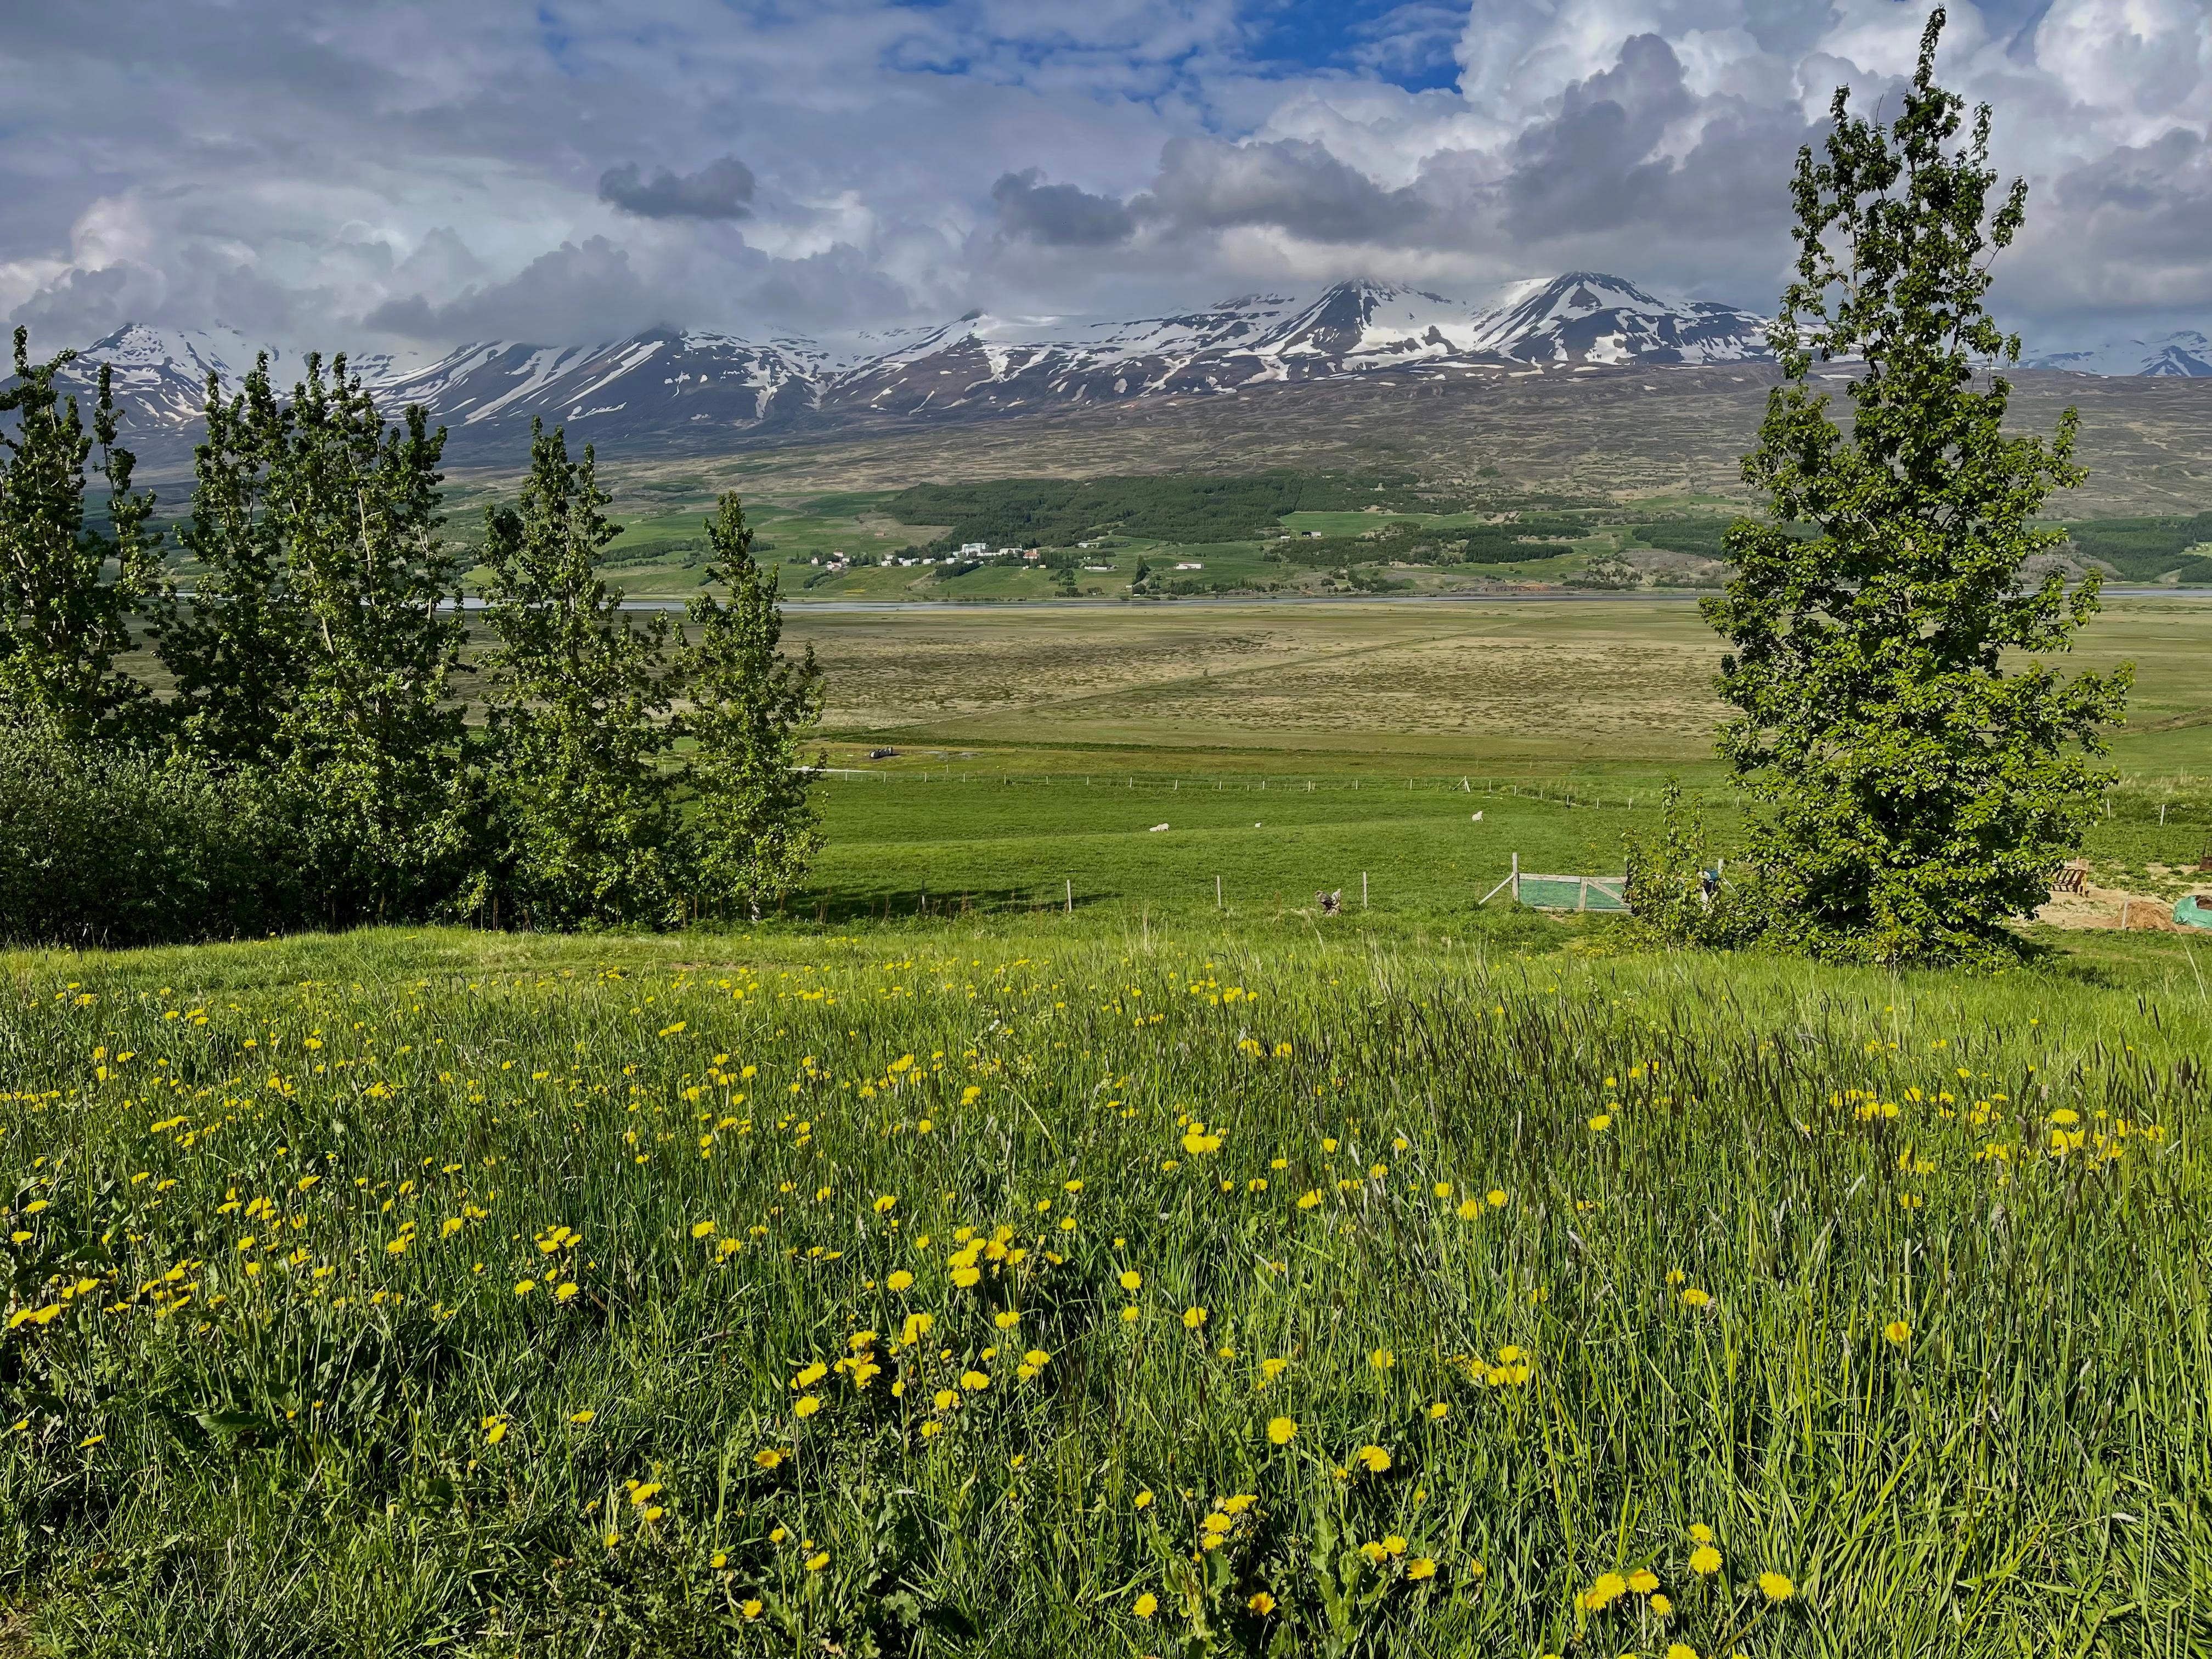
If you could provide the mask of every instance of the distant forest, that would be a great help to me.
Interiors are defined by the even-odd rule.
[[[2124,578],[2154,582],[2174,572],[2183,585],[2212,585],[2212,556],[2186,550],[2212,544],[2212,512],[2190,516],[2175,515],[2111,519],[2069,524],[2065,528],[2077,554],[2109,563]]]
[[[1433,514],[1457,510],[1464,500],[1409,476],[1369,473],[1310,474],[1285,470],[1238,477],[1129,475],[1080,479],[1024,478],[912,487],[892,498],[882,509],[905,523],[949,525],[930,550],[947,552],[974,540],[1000,545],[1062,547],[1113,533],[1184,544],[1204,544],[1263,538],[1280,533],[1282,515],[1298,511],[1384,510]]]

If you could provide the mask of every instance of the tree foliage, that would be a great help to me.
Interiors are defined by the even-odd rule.
[[[484,658],[495,764],[494,798],[503,845],[497,878],[535,925],[661,920],[670,907],[671,793],[661,764],[670,744],[666,617],[639,629],[619,611],[621,596],[595,574],[596,555],[620,532],[602,512],[612,499],[599,487],[592,449],[572,460],[561,430],[548,434],[534,423],[531,469],[516,507],[489,509],[485,523],[485,620],[498,643]]]
[[[1726,541],[1740,574],[1705,613],[1730,644],[1718,687],[1739,713],[1721,728],[1720,750],[1765,812],[1752,831],[1772,928],[1802,949],[1888,961],[1983,957],[2008,949],[2002,922],[2040,903],[2053,869],[2080,842],[2105,776],[2094,767],[2101,725],[2120,714],[2130,674],[2059,676],[2045,663],[2099,608],[2094,576],[2069,592],[2059,575],[2025,587],[2022,561],[2064,538],[2034,522],[2053,491],[2081,483],[2070,410],[2049,440],[2005,431],[2018,337],[2002,336],[1985,309],[1991,255],[2010,244],[2024,219],[2026,186],[2015,180],[1993,204],[1987,106],[1965,126],[1963,100],[1934,79],[1942,10],[1931,15],[1900,114],[1887,127],[1855,114],[1839,89],[1823,157],[1802,151],[1793,184],[1800,256],[1773,337],[1783,373],[1743,473],[1771,497],[1769,522],[1738,520]],[[1808,384],[1814,363],[1852,363],[1848,430]]]
[[[53,380],[70,356],[33,366],[19,330],[0,477],[0,938],[121,945],[387,919],[476,915],[537,927],[669,922],[693,914],[759,914],[799,879],[820,839],[799,746],[822,705],[819,667],[781,653],[777,583],[751,559],[750,533],[734,495],[707,526],[727,600],[703,594],[690,607],[696,639],[673,639],[667,617],[635,624],[594,568],[617,528],[589,449],[573,461],[560,432],[534,431],[531,470],[515,504],[487,513],[482,555],[490,648],[471,664],[460,573],[477,554],[446,537],[441,467],[445,437],[416,407],[388,422],[343,359],[307,358],[304,379],[280,395],[262,358],[233,396],[210,377],[191,513],[179,534],[185,580],[169,582],[149,520],[153,497],[133,490],[106,371],[89,434]],[[118,664],[139,622],[173,682],[162,697]],[[467,726],[456,677],[477,669],[489,682],[489,724]],[[88,465],[95,443],[110,489],[105,526],[87,514]]]
[[[757,919],[763,906],[781,900],[804,871],[819,842],[818,816],[810,794],[811,778],[799,752],[822,707],[822,676],[811,647],[796,660],[781,654],[777,574],[762,569],[751,556],[752,534],[736,493],[727,493],[706,526],[713,556],[706,575],[729,590],[726,603],[703,590],[686,607],[695,631],[678,665],[689,707],[679,725],[695,744],[687,770],[694,800],[686,826],[687,885],[703,912],[726,916],[741,908]]]
[[[461,846],[461,710],[450,694],[465,636],[455,554],[439,535],[441,432],[432,433],[419,407],[390,427],[340,356],[327,376],[313,354],[289,400],[274,396],[264,357],[228,404],[210,382],[207,439],[198,450],[193,514],[180,538],[202,569],[188,602],[173,603],[161,632],[161,652],[179,685],[174,719],[181,750],[201,758],[261,767],[289,808],[293,856],[308,875],[325,920],[337,924],[410,908],[417,890],[445,886]]]
[[[86,432],[76,400],[56,391],[53,377],[77,355],[69,351],[41,364],[30,362],[25,328],[13,333],[14,380],[0,395],[0,416],[13,416],[12,432],[0,432],[0,695],[16,713],[54,727],[69,740],[117,739],[147,712],[145,686],[115,668],[114,659],[131,647],[132,616],[159,594],[163,580],[158,537],[148,527],[155,498],[131,489],[133,455],[116,445],[117,417],[109,368],[100,368],[92,430]],[[105,530],[87,520],[87,464],[96,443],[108,491]]]

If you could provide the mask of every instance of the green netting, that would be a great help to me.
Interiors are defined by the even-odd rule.
[[[1523,874],[1516,884],[1518,902],[1531,908],[1550,910],[1626,912],[1623,878],[1588,878]]]

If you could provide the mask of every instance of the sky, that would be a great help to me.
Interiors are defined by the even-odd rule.
[[[188,329],[222,325],[275,345],[429,351],[471,339],[601,342],[652,325],[835,337],[986,311],[1030,319],[1148,316],[1254,291],[1298,292],[1359,276],[1468,295],[1522,276],[1598,269],[1668,292],[1770,309],[1790,263],[1788,173],[1798,146],[1818,142],[1833,89],[1893,114],[1928,9],[1924,0],[105,0],[99,6],[0,0],[0,314],[32,327],[34,348],[84,343],[127,321]],[[2212,0],[1953,0],[1938,73],[1996,111],[1996,161],[2031,184],[2027,229],[1998,264],[1995,304],[2042,349],[2212,323]]]

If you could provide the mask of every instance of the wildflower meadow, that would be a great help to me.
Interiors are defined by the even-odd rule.
[[[2110,989],[1723,958],[1480,959],[1447,948],[1184,930],[1137,939],[1080,919],[837,936],[518,940],[451,931],[15,962],[0,1024],[13,1089],[0,1111],[9,1304],[0,1345],[0,1647],[89,1654],[1688,1655],[2202,1653],[2212,1638],[2212,1337],[2205,1326],[2204,1006]]]

